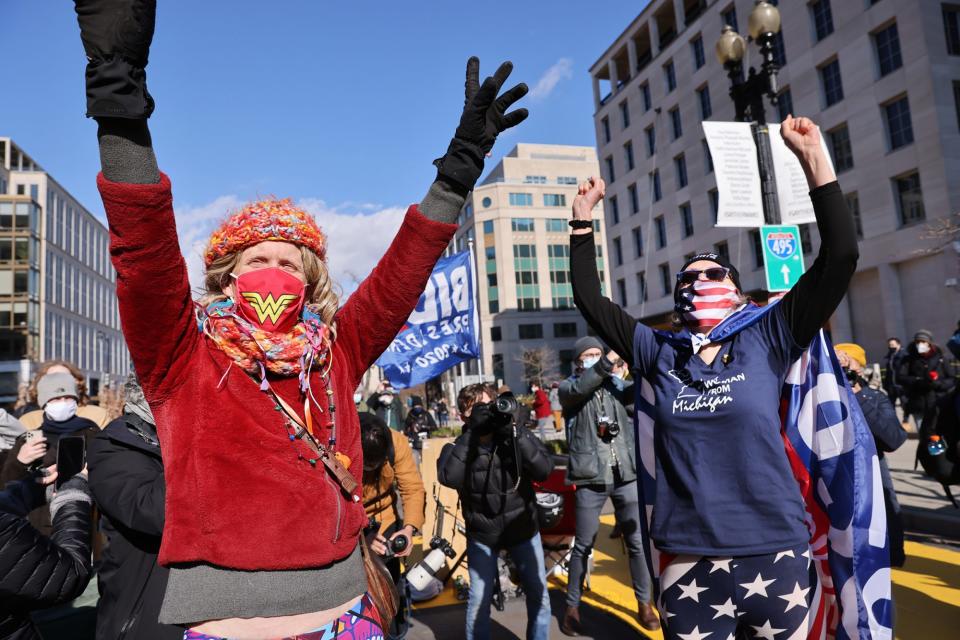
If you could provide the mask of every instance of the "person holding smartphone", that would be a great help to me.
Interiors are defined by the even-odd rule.
[[[68,373],[49,373],[38,380],[38,401],[43,409],[43,419],[38,429],[30,430],[21,435],[9,453],[0,474],[0,484],[24,479],[41,472],[41,468],[56,464],[58,457],[61,438],[76,437],[83,438],[84,446],[68,445],[71,449],[72,459],[82,458],[82,452],[99,431],[95,423],[76,414],[79,396],[76,380]],[[45,509],[36,509],[29,516],[30,521],[36,529],[47,536],[51,530],[49,512]]]

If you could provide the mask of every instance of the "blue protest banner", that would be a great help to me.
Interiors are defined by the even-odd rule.
[[[478,326],[474,296],[475,286],[471,255],[468,250],[439,260],[421,297],[407,324],[376,363],[383,368],[385,375],[394,388],[401,389],[421,384],[463,361],[479,357]]]

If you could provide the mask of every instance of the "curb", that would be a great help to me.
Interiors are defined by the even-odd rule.
[[[957,513],[949,515],[947,513],[931,512],[930,510],[901,505],[901,513],[904,529],[907,532],[930,534],[952,539],[960,535],[960,509],[954,509],[951,504],[949,508]]]

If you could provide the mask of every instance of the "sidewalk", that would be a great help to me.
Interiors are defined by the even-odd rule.
[[[952,540],[960,540],[960,509],[955,508],[945,494],[941,485],[925,475],[920,467],[914,470],[914,462],[918,440],[912,436],[896,452],[885,454],[902,511],[905,531],[935,535]],[[960,501],[960,487],[953,487],[954,494]]]

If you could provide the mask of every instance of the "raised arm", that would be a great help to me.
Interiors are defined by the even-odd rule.
[[[146,88],[145,71],[154,30],[156,0],[74,0],[88,64],[86,70],[87,116],[97,120],[102,173],[97,179],[110,227],[112,260],[117,273],[117,294],[125,338],[148,398],[160,402],[181,376],[176,375],[177,363],[193,349],[198,339],[185,263],[180,253],[174,218],[169,180],[159,172],[147,123],[155,103]]]
[[[352,368],[352,378],[357,380],[391,343],[415,307],[435,265],[456,230],[455,220],[468,194],[473,188],[483,171],[484,160],[500,132],[519,123],[527,117],[526,109],[507,110],[528,91],[525,83],[518,84],[498,97],[500,89],[512,70],[512,63],[506,62],[492,75],[479,84],[479,60],[472,56],[467,63],[464,106],[458,127],[445,155],[433,162],[437,167],[437,177],[419,206],[411,206],[397,235],[387,252],[370,275],[350,298],[338,314],[338,344]]]
[[[844,296],[857,265],[858,251],[854,223],[832,169],[823,151],[818,127],[809,119],[788,117],[781,125],[781,133],[787,145],[799,159],[806,175],[822,244],[813,264],[779,303],[787,326],[796,344],[805,348],[828,320]]]
[[[601,178],[591,178],[588,182],[581,184],[572,209],[574,226],[570,240],[570,265],[574,302],[587,322],[600,337],[629,364],[633,366],[633,338],[638,321],[601,293],[601,284],[596,264],[595,241],[592,224],[592,210],[604,196],[605,184]]]

